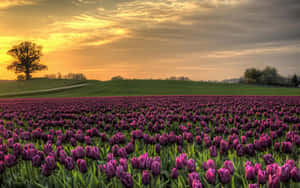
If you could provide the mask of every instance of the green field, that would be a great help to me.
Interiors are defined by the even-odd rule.
[[[87,80],[88,85],[80,88],[67,89],[67,90],[52,92],[37,93],[28,95],[23,95],[5,96],[5,98],[18,97],[82,97],[105,96],[129,96],[152,95],[271,95],[294,96],[300,96],[300,88],[293,88],[277,87],[263,86],[240,84],[214,83],[191,81],[156,80],[130,80],[104,81]],[[0,94],[7,93],[27,91],[32,91],[42,89],[54,88],[77,84],[81,83],[83,82],[72,80],[60,80],[38,79],[28,81],[0,82]]]
[[[83,81],[73,80],[62,79],[58,80],[59,79],[55,79],[37,78],[39,79],[34,79],[27,81],[0,81],[0,95],[3,95],[9,93],[14,93],[27,92],[46,89],[56,88],[73,85],[83,83]]]

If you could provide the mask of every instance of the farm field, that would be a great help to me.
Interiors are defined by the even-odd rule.
[[[276,188],[284,187],[295,188],[300,187],[300,97],[294,96],[153,96],[141,96],[139,97],[103,97],[8,99],[0,99],[0,177],[1,187],[127,187],[194,187],[248,187],[252,188],[261,187],[269,187]],[[80,89],[71,89],[74,93]]]
[[[16,98],[57,97],[85,97],[108,96],[142,96],[165,95],[252,95],[285,96],[300,96],[300,88],[275,87],[269,86],[264,86],[241,84],[215,83],[192,81],[161,80],[124,80],[106,81],[88,80],[83,82],[88,84],[84,87],[70,89],[61,91],[37,93],[28,95],[16,95],[1,97],[4,98]],[[7,83],[3,86],[0,82],[0,98],[2,93],[10,93],[24,91],[32,91],[42,89],[48,89],[77,84],[82,82],[74,80],[36,79],[37,80],[11,83]],[[38,84],[32,83],[33,82],[38,82]]]

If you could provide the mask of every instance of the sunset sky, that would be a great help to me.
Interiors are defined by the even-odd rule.
[[[172,76],[187,76],[194,80],[220,80],[242,76],[244,69],[251,67],[263,68],[268,65],[276,67],[282,75],[288,76],[300,72],[300,0],[294,0],[0,0],[0,79],[12,79],[16,77],[13,72],[7,72],[6,67],[12,59],[5,53],[14,45],[24,40],[31,40],[43,46],[44,55],[40,61],[48,66],[48,71],[41,72],[35,76],[60,72],[64,74],[71,72],[83,73],[90,79],[108,80],[113,76],[120,75],[127,78],[164,78]]]

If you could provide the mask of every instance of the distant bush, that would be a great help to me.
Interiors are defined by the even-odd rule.
[[[68,73],[67,75],[63,75],[60,73],[56,73],[58,74],[48,74],[44,76],[45,78],[52,79],[65,79],[80,80],[86,80],[86,76],[84,74],[80,73]]]
[[[50,79],[58,79],[56,76],[56,74],[47,74],[43,77]]]
[[[80,73],[70,73],[66,75],[62,78],[68,79],[79,80],[86,80],[86,78],[84,74]]]
[[[172,76],[166,79],[167,80],[180,80],[185,81],[189,81],[191,80],[187,77],[182,76],[176,77],[177,76]]]
[[[124,80],[124,78],[122,76],[118,75],[119,76],[115,76],[110,79],[112,80]]]
[[[298,86],[299,84],[298,80],[296,75],[292,78],[285,77],[280,75],[277,70],[276,68],[267,66],[265,69],[261,70],[254,68],[250,68],[245,70],[244,75],[244,82],[250,84],[270,85],[285,86]]]

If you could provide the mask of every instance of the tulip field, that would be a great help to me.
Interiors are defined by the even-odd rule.
[[[181,188],[223,187],[276,188],[300,188],[300,97],[260,96],[143,96],[138,97],[43,98],[19,99],[0,99],[0,188],[21,187],[52,188],[56,187],[75,188],[84,187],[88,188],[99,187],[120,188],[124,187],[145,188],[155,187],[160,188],[176,187]]]

